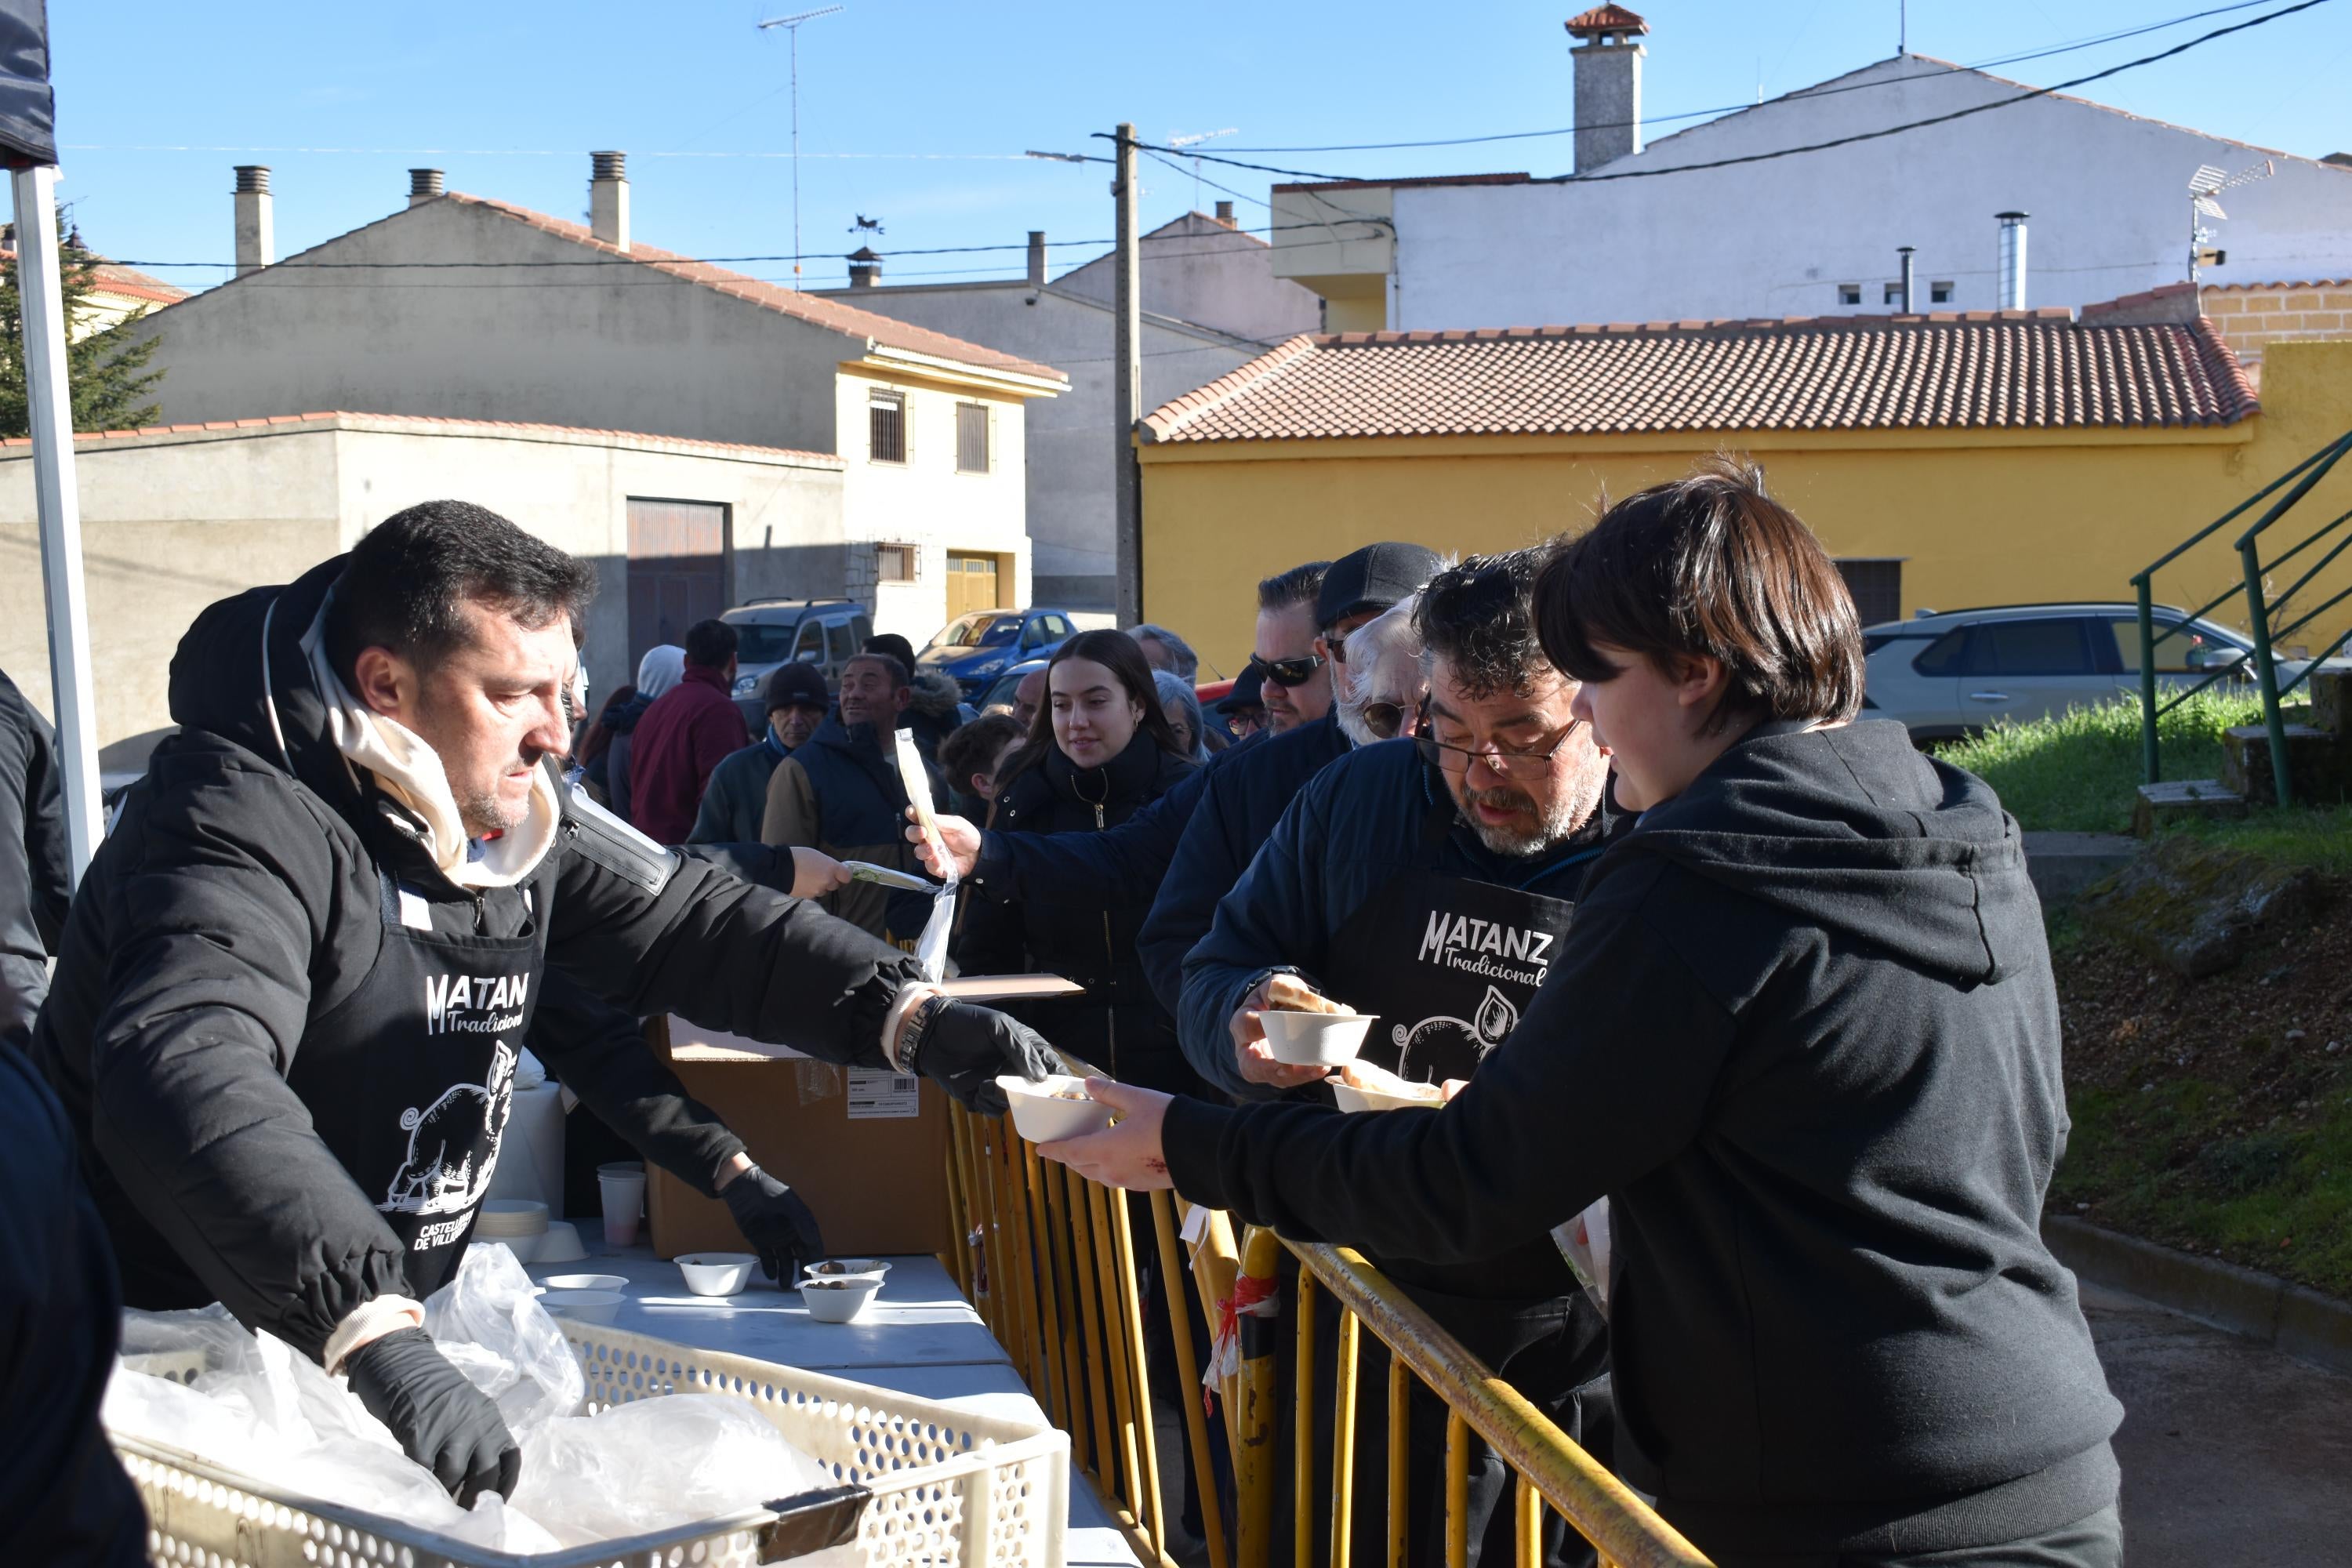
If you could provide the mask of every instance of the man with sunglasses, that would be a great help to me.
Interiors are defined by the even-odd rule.
[[[1276,1064],[1265,1043],[1259,1013],[1321,996],[1379,1017],[1363,1058],[1418,1083],[1467,1079],[1518,1023],[1565,932],[1578,885],[1607,831],[1608,759],[1570,711],[1577,689],[1544,658],[1534,628],[1531,589],[1546,552],[1533,550],[1468,560],[1433,577],[1412,612],[1428,691],[1412,743],[1365,745],[1321,771],[1289,806],[1184,963],[1179,1027],[1188,1060],[1223,1089],[1250,1100],[1306,1092],[1328,1069]],[[1489,1366],[1591,1448],[1601,1438],[1605,1396],[1585,1386],[1605,1370],[1605,1328],[1549,1238],[1472,1265],[1437,1268],[1398,1258],[1374,1260]],[[1417,1399],[1411,1417],[1411,1518],[1418,1528],[1442,1521],[1444,1410]],[[1512,1562],[1506,1468],[1481,1449],[1471,1465],[1472,1542],[1486,1562]],[[1374,1380],[1358,1437],[1358,1473],[1380,1474],[1385,1432]],[[1409,1562],[1439,1561],[1443,1540],[1433,1534],[1407,1552]],[[1367,1514],[1356,1523],[1359,1541],[1385,1542],[1381,1522]]]
[[[1232,889],[1297,794],[1319,772],[1354,745],[1334,706],[1334,685],[1348,681],[1349,637],[1421,587],[1444,564],[1438,553],[1416,543],[1383,542],[1362,547],[1329,565],[1312,598],[1276,607],[1263,589],[1252,669],[1259,673],[1273,738],[1211,773],[1173,857],[1138,944],[1153,991],[1172,1014],[1179,1004],[1184,958],[1209,930],[1219,901]]]

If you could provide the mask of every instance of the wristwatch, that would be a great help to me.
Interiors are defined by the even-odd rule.
[[[946,996],[935,994],[919,1001],[911,1011],[903,1025],[898,1038],[895,1070],[902,1075],[918,1073],[919,1053],[929,1025],[950,1000]]]

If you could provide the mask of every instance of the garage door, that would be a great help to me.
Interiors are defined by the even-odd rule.
[[[999,559],[994,553],[948,552],[947,608],[949,620],[970,611],[994,608],[1005,603],[999,596]]]
[[[682,645],[687,629],[699,620],[716,617],[730,605],[727,574],[728,509],[725,505],[685,500],[631,498],[627,501],[629,544],[629,665],[632,674],[646,650],[662,643]]]

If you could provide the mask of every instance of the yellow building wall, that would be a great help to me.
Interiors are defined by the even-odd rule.
[[[1480,437],[1142,446],[1144,591],[1147,618],[1177,628],[1219,672],[1232,675],[1249,656],[1258,577],[1388,538],[1463,553],[1511,549],[1588,526],[1602,501],[1680,475],[1713,450],[1746,452],[1763,465],[1771,489],[1811,526],[1836,557],[1902,557],[1903,611],[2073,598],[2129,600],[2130,575],[2352,426],[2352,342],[2292,342],[2272,347],[2261,414],[2227,429],[2021,432],[1771,433],[1617,437]],[[2233,524],[2158,575],[2158,602],[2199,605],[2241,580]],[[2263,559],[2352,506],[2352,459],[2295,510],[2302,527],[2269,535]],[[2350,552],[2305,597],[2310,601],[2352,584]],[[2352,622],[2350,601],[2321,618],[2331,635]],[[2216,613],[2227,625],[2244,626],[2242,599]]]

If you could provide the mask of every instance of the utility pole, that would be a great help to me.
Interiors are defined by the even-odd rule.
[[[757,23],[759,30],[784,27],[790,39],[791,151],[793,205],[793,288],[798,291],[803,272],[798,167],[797,71],[797,35],[800,25],[845,9],[840,4]]]
[[[1114,470],[1116,608],[1119,626],[1130,628],[1143,619],[1139,468],[1133,441],[1141,405],[1139,234],[1138,207],[1136,127],[1121,122],[1116,132],[1116,174],[1111,189],[1116,200],[1114,393]]]

